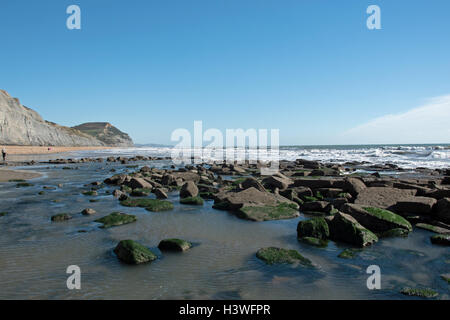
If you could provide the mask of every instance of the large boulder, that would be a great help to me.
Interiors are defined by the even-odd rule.
[[[328,239],[330,235],[329,228],[327,223],[325,219],[320,217],[316,217],[308,220],[300,221],[297,227],[297,235],[299,239],[306,237],[310,237],[320,239]]]
[[[368,207],[363,207],[359,205],[347,203],[342,206],[341,210],[346,213],[350,215],[354,218],[363,226],[371,231],[379,233],[388,231],[392,229],[402,228],[412,232],[412,226],[407,220],[400,216],[390,211],[378,208]]]
[[[128,264],[140,264],[153,261],[153,260],[158,259],[156,255],[146,247],[132,240],[121,240],[114,250],[114,252],[120,260]]]
[[[196,174],[198,173],[188,172],[172,172],[172,175],[176,180],[180,178],[184,180],[185,181],[191,181],[197,183],[200,181],[200,175]]]
[[[265,178],[263,181],[264,184],[272,189],[277,188],[280,190],[286,190],[293,182],[292,180],[286,177],[281,174],[277,175],[275,175]]]
[[[253,187],[259,190],[260,191],[264,192],[266,191],[263,185],[256,179],[252,177],[250,177],[246,179],[241,184],[243,189],[247,189]]]
[[[409,198],[416,195],[417,190],[413,189],[400,189],[388,187],[370,187],[361,191],[358,195],[355,201],[355,204],[371,207],[376,207],[386,209],[391,209],[396,203],[402,199]]]
[[[152,184],[151,184],[142,178],[131,178],[131,179],[127,184],[127,186],[131,187],[133,189],[150,189],[150,191],[153,187]]]
[[[428,197],[411,197],[406,199],[402,199],[396,203],[394,208],[396,212],[413,214],[426,215],[430,214],[434,205],[438,202],[436,199]]]
[[[344,191],[348,192],[353,196],[355,197],[356,196],[365,189],[366,189],[366,186],[362,180],[355,178],[353,178],[349,177],[351,178],[346,178],[344,181],[344,185],[343,187]]]
[[[442,198],[444,199],[439,200],[436,205],[435,207],[435,211],[434,215],[436,219],[442,221],[442,222],[450,224],[450,198]]]
[[[181,187],[180,192],[180,197],[183,198],[191,197],[195,197],[197,196],[199,191],[196,185],[193,181],[188,181]]]
[[[340,241],[355,245],[361,247],[368,246],[378,241],[378,237],[373,233],[358,223],[358,221],[351,216],[344,213],[339,212],[331,219],[327,220],[329,225],[330,233],[330,238],[335,241]]]

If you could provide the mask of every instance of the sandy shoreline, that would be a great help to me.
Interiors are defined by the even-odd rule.
[[[114,149],[114,147],[106,147],[96,146],[88,147],[90,146],[78,147],[46,146],[10,146],[0,145],[0,149],[5,149],[8,155],[22,155],[45,154],[50,154],[66,152],[75,151],[91,150],[95,150]]]
[[[42,176],[41,174],[33,171],[19,170],[14,170],[0,169],[0,182],[7,182],[11,180],[26,180],[36,178]]]

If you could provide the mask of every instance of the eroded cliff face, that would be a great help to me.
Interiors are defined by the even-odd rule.
[[[106,145],[110,145],[120,147],[130,147],[134,145],[132,140],[129,135],[121,131],[109,123],[107,122],[92,122],[79,125],[72,128],[82,132],[90,135],[94,137],[102,142]]]
[[[108,139],[103,141],[92,135],[73,128],[63,126],[50,122],[46,121],[35,111],[20,104],[19,100],[10,96],[6,91],[0,89],[0,144],[5,145],[44,146],[129,146],[133,144],[129,136],[115,128],[121,134],[115,139],[114,132],[109,132]]]

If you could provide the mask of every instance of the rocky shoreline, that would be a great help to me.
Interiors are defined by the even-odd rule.
[[[154,212],[172,210],[173,206],[167,194],[178,193],[182,205],[203,206],[206,200],[213,200],[212,208],[230,212],[238,218],[256,222],[295,218],[303,214],[307,219],[299,222],[296,230],[298,240],[314,247],[326,247],[329,241],[344,243],[353,247],[340,253],[339,257],[345,259],[355,259],[355,252],[369,246],[374,246],[381,239],[387,237],[406,237],[418,227],[435,233],[429,239],[433,245],[450,246],[450,169],[436,169],[418,168],[412,172],[389,164],[372,166],[364,163],[327,164],[309,160],[281,161],[279,172],[271,176],[260,176],[260,169],[268,164],[260,163],[206,163],[176,167],[170,164],[170,158],[136,156],[131,158],[119,157],[52,160],[38,163],[52,165],[68,165],[67,169],[77,169],[72,165],[80,165],[93,162],[106,164],[102,169],[110,171],[112,175],[103,181],[90,182],[82,193],[94,200],[100,190],[107,186],[111,189],[110,194],[124,207],[137,207]],[[121,240],[114,252],[121,261],[131,264],[150,262],[158,259],[157,255],[141,244],[130,240]],[[296,251],[270,247],[259,250],[255,255],[269,265],[280,263],[314,266],[314,262],[309,261]],[[94,221],[101,223],[101,228],[108,228],[136,222],[138,218],[124,212],[113,212]],[[163,248],[179,251],[185,251],[192,247],[189,241],[179,239],[161,239]],[[113,174],[116,169],[107,167],[111,163],[126,165],[127,173]],[[51,219],[54,223],[72,219],[71,215],[61,214]],[[148,161],[165,161],[166,165],[162,168],[148,165]],[[421,288],[414,288],[403,293],[417,295]],[[85,208],[83,215],[95,215],[96,211]],[[21,165],[37,165],[32,160]]]

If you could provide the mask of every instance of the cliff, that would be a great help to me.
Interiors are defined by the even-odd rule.
[[[0,89],[0,144],[5,145],[42,146],[117,146],[113,144],[108,144],[91,135],[76,129],[59,125],[45,120],[35,111],[20,104],[19,100],[10,96],[6,91]],[[107,141],[114,141],[113,136]],[[117,141],[121,141],[121,135]]]
[[[130,147],[134,145],[132,140],[129,135],[121,131],[109,123],[105,122],[91,122],[79,125],[72,128],[94,137],[102,142],[106,145],[116,146],[121,147]]]

